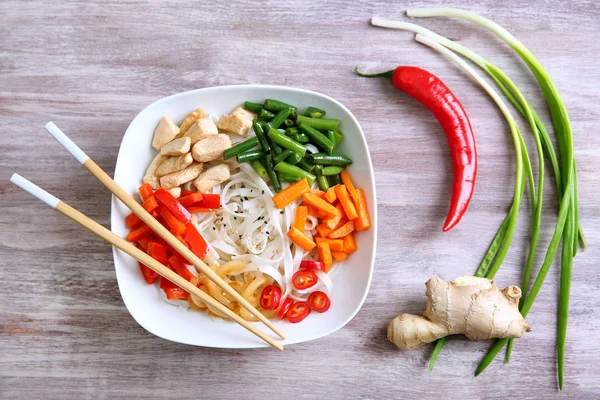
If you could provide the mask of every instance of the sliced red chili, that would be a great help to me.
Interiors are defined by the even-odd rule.
[[[287,316],[288,320],[292,323],[296,323],[300,322],[304,319],[310,314],[311,310],[310,306],[307,302],[301,301],[293,304],[287,312]]]
[[[278,318],[283,320],[286,316],[289,309],[295,301],[293,299],[288,297],[283,302],[278,312]]]
[[[260,304],[263,309],[268,310],[275,310],[278,308],[281,298],[281,290],[279,287],[272,285],[267,285],[263,290],[260,299]]]
[[[324,313],[330,308],[331,304],[329,297],[325,293],[321,291],[316,291],[311,293],[308,299],[308,302],[312,309],[320,313]]]
[[[300,269],[322,270],[324,269],[323,263],[319,261],[311,260],[303,260],[300,265]]]
[[[164,204],[173,215],[181,222],[186,223],[190,221],[191,216],[189,212],[178,201],[174,196],[170,194],[167,190],[163,188],[159,188],[154,194],[154,196],[160,203]]]
[[[313,270],[303,269],[305,270],[300,270],[295,273],[292,278],[292,284],[296,289],[301,290],[307,289],[315,285],[319,279]]]

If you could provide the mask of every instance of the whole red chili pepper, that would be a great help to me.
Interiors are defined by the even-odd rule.
[[[355,69],[358,75],[368,77],[390,77],[394,86],[414,98],[428,108],[438,120],[444,130],[451,150],[454,174],[454,179],[450,209],[442,230],[445,232],[451,229],[459,222],[466,211],[473,194],[477,170],[477,156],[474,136],[470,122],[464,109],[456,97],[450,90],[438,77],[420,68],[411,66],[400,66],[394,70],[382,73],[370,75],[364,74]]]

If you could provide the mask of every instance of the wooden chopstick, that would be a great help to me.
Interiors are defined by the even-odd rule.
[[[185,290],[189,293],[198,297],[204,302],[210,305],[248,330],[275,348],[283,351],[283,346],[237,314],[206,293],[139,249],[131,243],[123,239],[108,229],[26,179],[15,173],[11,178],[12,182],[24,190],[90,231],[134,258],[162,276]]]
[[[223,290],[232,297],[249,312],[256,317],[281,338],[285,340],[285,335],[267,318],[209,267],[198,257],[174,236],[121,187],[52,122],[48,122],[44,128],[108,189],[157,234],[192,264],[195,268],[203,273],[212,281]]]

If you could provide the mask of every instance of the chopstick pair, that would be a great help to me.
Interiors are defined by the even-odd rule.
[[[219,302],[128,242],[104,227],[19,175],[15,173],[10,180],[21,188],[97,235],[149,267],[163,277],[176,284],[218,310],[275,348],[283,350],[282,345],[266,335],[244,319]],[[281,338],[285,339],[283,333],[267,318],[262,314],[174,236],[111,178],[55,125],[50,121],[44,128],[106,187],[156,233],[178,252],[224,291],[230,295],[243,307],[256,317]]]

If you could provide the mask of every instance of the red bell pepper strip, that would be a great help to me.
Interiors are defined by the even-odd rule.
[[[202,194],[202,199],[200,202],[193,204],[196,207],[201,207],[213,209],[218,209],[220,206],[220,195],[218,194]]]
[[[206,242],[202,236],[197,230],[193,224],[189,223],[186,226],[186,230],[183,236],[184,240],[187,244],[190,249],[195,255],[201,259],[203,259],[208,251],[208,246]]]
[[[190,294],[183,289],[177,286],[178,287],[164,289],[166,294],[167,299],[172,300],[187,300]]]
[[[211,208],[207,208],[201,207],[191,206],[186,208],[191,214],[195,213],[206,212],[212,212],[216,210],[217,209]]]
[[[153,241],[152,236],[150,235],[140,239],[137,241],[138,245],[138,247],[142,249],[143,251],[147,253],[148,245],[151,242],[149,241]]]
[[[169,227],[171,232],[176,235],[180,235],[184,233],[186,229],[185,224],[180,221],[169,211],[165,205],[160,204],[157,210],[160,216],[162,217]]]
[[[138,216],[133,213],[130,213],[125,219],[126,224],[130,229],[134,229],[141,225],[142,221]]]
[[[138,262],[141,272],[145,280],[148,284],[154,284],[158,278],[159,277],[158,273],[157,273],[142,263]]]
[[[178,199],[179,203],[185,207],[187,207],[199,202],[203,199],[203,195],[200,193],[193,193],[186,196],[181,197]]]
[[[148,243],[147,252],[150,256],[162,264],[167,266],[167,247],[163,244],[156,242],[152,241]]]
[[[190,281],[194,276],[184,264],[179,257],[178,257],[174,255],[170,257],[169,256],[168,262],[172,269],[179,275],[188,281]]]
[[[183,197],[185,197],[191,194],[197,193],[198,192],[194,192],[187,190],[182,190],[181,193],[180,198]]]
[[[143,208],[148,212],[151,213],[157,209],[158,207],[158,203],[155,197],[156,196],[149,196],[142,204]]]
[[[158,201],[167,207],[167,208],[177,219],[183,223],[189,222],[191,217],[190,213],[179,203],[177,199],[173,196],[166,190],[160,187],[154,194],[154,195]]]
[[[144,201],[149,198],[153,194],[153,190],[151,186],[147,183],[145,184],[143,184],[139,189],[140,194],[142,199],[142,201]]]
[[[459,222],[466,211],[473,194],[477,171],[477,156],[474,136],[468,116],[460,102],[450,90],[438,77],[420,68],[411,66],[400,66],[394,70],[378,74],[368,75],[355,70],[358,75],[369,77],[390,77],[394,86],[418,101],[430,110],[438,120],[445,132],[451,151],[454,174],[454,178],[450,208],[447,218],[442,229],[445,232],[451,229]]]
[[[152,229],[147,225],[143,224],[143,225],[130,232],[127,237],[127,240],[131,242],[135,242],[153,233]]]

